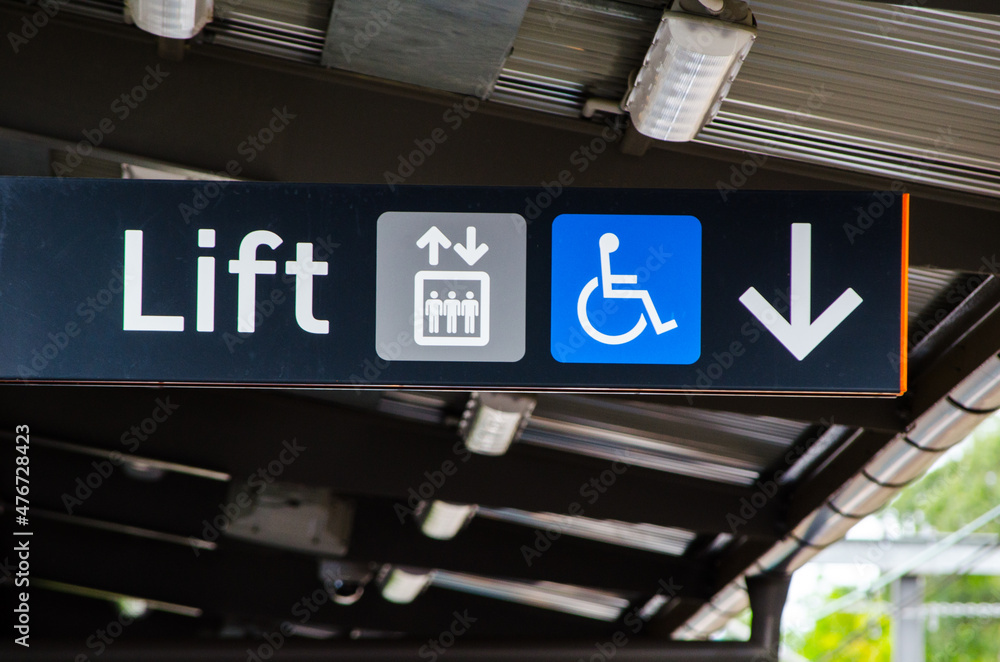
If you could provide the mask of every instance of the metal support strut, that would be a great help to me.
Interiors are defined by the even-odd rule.
[[[747,583],[753,618],[750,639],[745,642],[686,641],[645,639],[626,637],[606,642],[607,636],[598,641],[539,641],[528,643],[474,640],[458,641],[448,651],[448,662],[552,662],[558,660],[592,659],[600,653],[608,660],[611,648],[616,662],[777,662],[781,616],[791,576],[780,574],[768,574],[748,578]],[[288,640],[273,657],[279,662],[327,662],[341,660],[373,662],[388,662],[414,658],[422,642],[400,640],[384,641],[301,642]],[[209,662],[242,659],[250,642],[237,640],[232,642],[167,642],[153,647],[147,641],[138,646],[122,641],[105,651],[106,662],[124,661],[141,662],[168,662],[178,659],[189,659]],[[77,642],[72,645],[37,647],[18,652],[19,658],[28,662],[52,662],[70,659],[79,647]]]

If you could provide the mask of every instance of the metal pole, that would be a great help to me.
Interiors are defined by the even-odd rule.
[[[893,612],[891,658],[892,662],[925,662],[924,613],[922,608],[924,587],[922,576],[906,575],[896,579],[892,585]]]

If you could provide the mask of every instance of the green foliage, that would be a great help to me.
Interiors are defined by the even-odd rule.
[[[885,514],[883,522],[900,522],[905,530],[942,535],[955,531],[1000,503],[1000,416],[994,416],[975,431],[964,454],[960,458],[941,467],[902,491]],[[890,629],[891,616],[838,613],[820,620],[812,631],[798,637],[791,636],[788,644],[808,660],[832,662],[838,660],[890,662]],[[929,620],[926,632],[927,662],[976,662],[1000,660],[1000,619],[940,617]],[[927,577],[925,585],[925,601],[961,603],[981,602],[1000,603],[1000,577],[963,576],[959,577]],[[979,529],[977,533],[1000,533],[1000,518]],[[829,599],[835,599],[846,592],[838,589]]]
[[[814,662],[836,662],[849,659],[853,662],[890,662],[890,640],[889,635],[890,619],[886,614],[879,615],[848,613],[836,613],[818,620],[815,628],[797,641],[793,638],[789,643],[793,649],[802,656]],[[849,593],[854,589],[846,588],[838,588],[828,597],[832,601]]]
[[[903,492],[892,505],[892,510],[901,521],[910,521],[922,529],[928,529],[940,534],[955,531],[1000,503],[1000,419],[994,417],[978,428],[967,443],[971,445],[960,459],[940,468]],[[926,634],[927,660],[935,662],[975,662],[1000,659],[1000,621],[995,619],[943,617],[929,622]],[[1000,603],[1000,577],[972,576],[927,578],[925,601],[963,603],[981,602]],[[1000,533],[1000,520],[993,520],[976,533]]]
[[[902,491],[890,508],[902,522],[911,522],[920,528],[943,532],[955,531],[1000,502],[1000,419],[995,416],[976,430],[967,444],[971,442],[971,446],[961,458],[942,467]],[[978,533],[1000,533],[1000,519],[981,528]]]
[[[926,633],[927,662],[980,662],[998,660],[1000,653],[1000,624],[995,620],[979,618],[942,618],[938,629]]]
[[[936,622],[932,619],[927,623],[926,646],[928,662],[975,662],[1000,659],[1000,619],[940,617]],[[1000,603],[1000,577],[972,576],[952,577],[928,578],[926,585],[927,600],[935,602],[970,603],[977,602]]]

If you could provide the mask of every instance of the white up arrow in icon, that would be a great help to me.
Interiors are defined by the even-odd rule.
[[[435,226],[433,226],[419,238],[416,243],[417,247],[422,249],[429,246],[429,264],[433,266],[438,265],[439,261],[439,251],[441,247],[446,249],[452,246],[452,242]]]
[[[801,362],[805,357],[854,311],[863,299],[850,287],[813,322],[811,318],[811,223],[794,223],[791,227],[791,259],[790,322],[785,320],[780,314],[754,287],[749,288],[738,300]]]

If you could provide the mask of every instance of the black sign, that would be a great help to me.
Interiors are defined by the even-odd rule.
[[[678,391],[897,394],[905,389],[906,196],[891,192],[737,192],[654,190],[401,187],[219,182],[155,182],[13,178],[0,181],[0,380],[40,382],[229,384],[597,391]]]

